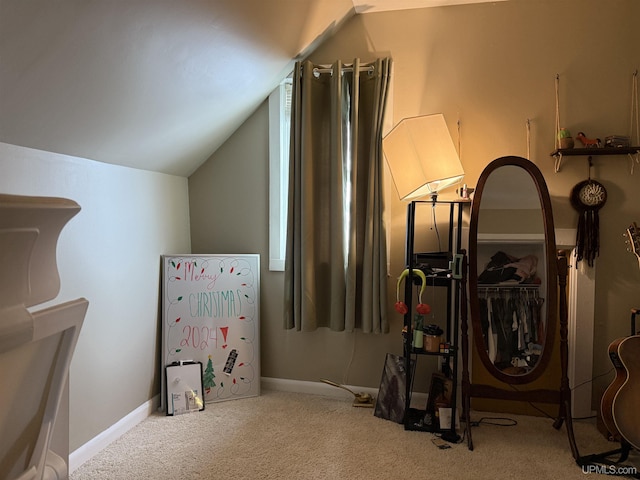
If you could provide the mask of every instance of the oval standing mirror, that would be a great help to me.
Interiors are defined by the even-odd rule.
[[[541,172],[532,162],[520,157],[509,156],[496,159],[486,167],[479,178],[471,210],[469,242],[469,283],[471,318],[474,342],[480,359],[491,375],[507,384],[526,384],[538,378],[545,370],[550,360],[557,320],[557,266],[554,229],[549,194]]]

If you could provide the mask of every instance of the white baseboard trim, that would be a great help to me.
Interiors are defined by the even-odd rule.
[[[157,395],[134,410],[114,424],[74,451],[69,454],[69,473],[71,473],[106,447],[149,416],[158,409],[161,395]]]

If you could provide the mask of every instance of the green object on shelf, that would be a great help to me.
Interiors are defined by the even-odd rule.
[[[570,149],[574,147],[574,141],[571,135],[570,131],[565,128],[560,128],[557,134],[558,139],[559,143],[559,148],[564,149]]]
[[[424,326],[424,316],[420,314],[416,314],[414,318],[415,324],[413,334],[413,348],[423,348],[424,342],[423,344],[424,338],[423,330]]]

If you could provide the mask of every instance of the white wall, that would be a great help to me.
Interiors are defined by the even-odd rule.
[[[139,170],[0,143],[0,192],[10,194],[67,197],[79,203],[83,209],[63,230],[58,243],[58,266],[61,278],[61,292],[52,304],[85,296],[90,303],[70,370],[70,451],[75,450],[159,393],[160,255],[167,253],[190,253],[190,233],[187,178]]]

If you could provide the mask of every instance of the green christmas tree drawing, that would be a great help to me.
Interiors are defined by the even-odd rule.
[[[203,386],[206,390],[206,393],[210,393],[211,388],[216,386],[215,379],[211,355],[208,355],[208,361],[204,372],[203,379]]]

